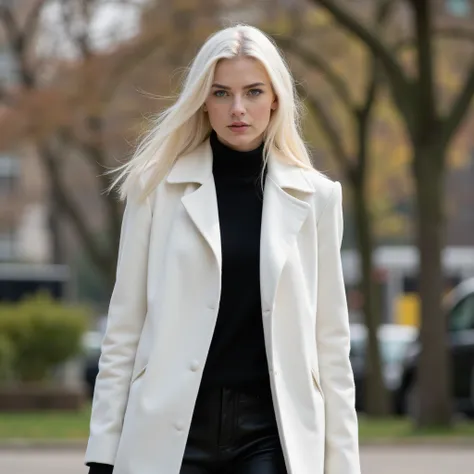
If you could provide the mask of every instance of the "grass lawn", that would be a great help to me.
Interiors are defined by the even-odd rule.
[[[88,435],[90,410],[88,405],[83,411],[71,413],[59,412],[11,413],[0,413],[0,441],[9,439],[46,440],[50,439],[69,440],[86,440]],[[433,430],[421,432],[414,432],[410,421],[402,419],[370,420],[360,416],[360,441],[381,441],[389,439],[432,439],[439,438],[452,439],[458,437],[472,437],[474,442],[474,422],[460,422],[451,430]]]
[[[472,437],[474,442],[474,422],[465,421],[456,423],[453,428],[448,430],[444,429],[415,430],[410,420],[398,418],[379,420],[371,420],[361,416],[359,420],[360,441],[374,441],[388,439],[432,439],[441,438],[448,439]]]
[[[0,440],[15,439],[46,440],[45,439],[77,440],[86,439],[88,435],[90,411],[90,406],[79,412],[61,412],[51,411],[24,413],[0,413]]]

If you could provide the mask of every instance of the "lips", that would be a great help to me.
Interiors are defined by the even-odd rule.
[[[244,122],[234,122],[228,127],[231,128],[236,128],[234,129],[245,128],[249,126],[249,125]]]

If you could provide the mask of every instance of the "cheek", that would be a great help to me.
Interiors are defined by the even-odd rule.
[[[252,114],[254,119],[257,119],[263,121],[267,121],[270,119],[271,113],[271,103],[265,103],[263,104],[259,104],[253,109]]]
[[[210,103],[208,104],[207,105],[207,112],[210,122],[212,123],[220,120],[223,115],[225,114],[225,110],[221,107],[215,104]]]

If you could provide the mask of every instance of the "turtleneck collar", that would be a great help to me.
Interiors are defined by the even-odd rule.
[[[255,149],[248,151],[241,151],[235,150],[220,142],[214,129],[209,137],[213,155],[213,173],[218,176],[247,178],[259,176],[262,170],[263,158],[263,153],[264,143]]]

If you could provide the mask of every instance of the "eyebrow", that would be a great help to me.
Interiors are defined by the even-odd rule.
[[[259,86],[265,86],[265,84],[261,82],[258,82],[247,85],[242,88],[247,89],[253,88]],[[212,87],[226,90],[230,90],[231,88],[231,87],[223,85],[217,83],[213,83],[212,86]]]

